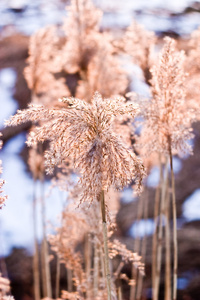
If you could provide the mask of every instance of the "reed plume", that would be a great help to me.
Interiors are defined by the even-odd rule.
[[[185,87],[186,91],[186,102],[187,108],[191,110],[192,109],[194,114],[195,114],[197,120],[199,120],[200,119],[199,108],[199,92],[200,70],[200,61],[199,57],[200,49],[200,28],[198,28],[198,29],[192,32],[187,46],[188,46],[187,58],[185,62],[185,68],[186,72],[190,75],[187,78],[187,79]]]
[[[57,97],[70,96],[71,94],[66,84],[66,80],[63,74],[59,73],[62,71],[62,66],[58,63],[59,55],[59,48],[61,42],[58,35],[58,30],[56,26],[49,26],[39,30],[30,38],[29,47],[29,56],[27,60],[28,64],[24,71],[25,78],[27,82],[28,86],[32,92],[32,96],[31,103],[39,103],[47,106],[52,105]],[[59,76],[55,77],[57,73],[61,75]],[[51,86],[51,89],[48,87]]]
[[[145,82],[150,85],[150,81],[151,77],[150,69],[153,63],[153,51],[156,41],[156,37],[154,33],[145,29],[142,25],[138,24],[134,19],[126,30],[124,35],[118,40],[113,42],[117,53],[122,53],[127,55],[131,58],[132,62],[140,67],[143,72]]]
[[[186,94],[185,87],[186,75],[184,69],[184,61],[185,57],[183,51],[179,52],[175,49],[175,41],[170,38],[165,38],[165,43],[159,57],[158,64],[151,69],[152,77],[151,84],[152,98],[151,100],[142,102],[142,112],[145,120],[142,129],[143,145],[147,155],[154,152],[159,153],[165,157],[164,162],[169,157],[171,173],[171,190],[173,213],[173,236],[174,250],[173,283],[173,299],[176,300],[177,286],[177,257],[178,253],[177,244],[176,211],[175,186],[173,167],[172,155],[177,154],[192,153],[192,148],[187,141],[193,137],[191,124],[195,117],[193,111],[187,107],[185,100]],[[166,185],[163,179],[160,218],[165,212],[165,202],[167,198]],[[155,290],[154,299],[158,299],[157,288]],[[162,237],[162,229],[160,224],[159,236]],[[160,258],[161,252],[160,247],[158,244],[158,252]],[[160,262],[158,262],[157,268],[159,269]]]
[[[64,98],[60,100],[67,104],[68,108],[58,109],[48,109],[41,106],[34,105],[25,111],[20,111],[5,124],[10,125],[16,125],[29,120],[33,121],[46,120],[47,122],[34,130],[30,134],[27,142],[29,146],[39,142],[50,141],[50,149],[45,153],[47,171],[51,173],[55,165],[59,165],[69,157],[72,159],[74,167],[81,173],[81,177],[80,182],[83,189],[82,196],[82,200],[87,201],[94,201],[100,193],[102,189],[106,189],[112,185],[118,188],[126,186],[135,178],[137,190],[141,188],[142,179],[145,173],[141,161],[118,137],[113,131],[112,124],[114,117],[122,115],[129,115],[133,118],[138,112],[137,106],[130,102],[125,102],[125,99],[121,97],[116,97],[112,99],[103,99],[100,94],[96,92],[92,100],[91,105],[81,100],[74,98]]]
[[[186,75],[184,69],[184,62],[185,56],[183,51],[179,52],[175,50],[175,41],[170,38],[165,38],[165,44],[159,57],[158,64],[152,68],[152,78],[151,82],[152,86],[152,99],[142,102],[141,107],[142,114],[145,120],[142,130],[146,136],[145,144],[143,144],[144,149],[146,149],[146,153],[157,152],[167,155],[169,154],[169,147],[173,154],[178,154],[180,155],[188,152],[191,153],[192,149],[188,142],[193,137],[191,124],[195,117],[193,111],[188,109],[185,103],[185,87]]]
[[[112,95],[124,94],[128,86],[127,72],[122,68],[122,64],[112,44],[113,38],[111,33],[101,31],[100,24],[102,15],[102,11],[96,8],[90,0],[74,0],[67,8],[68,14],[61,27],[51,26],[41,29],[32,36],[30,40],[28,64],[24,72],[29,87],[32,91],[32,103],[42,104],[49,107],[55,104],[55,99],[63,97],[73,96],[84,99],[90,103],[93,93],[97,90],[105,97],[109,97]]]
[[[21,123],[28,119],[34,121],[45,119],[48,121],[39,127],[29,135],[28,144],[33,145],[38,142],[46,140],[50,140],[50,148],[45,154],[47,170],[52,173],[54,166],[60,164],[70,157],[73,162],[74,167],[81,175],[79,182],[82,190],[80,202],[87,201],[91,203],[95,200],[101,203],[103,229],[104,240],[105,270],[107,281],[108,299],[111,299],[111,280],[109,268],[109,260],[106,213],[106,206],[104,193],[112,184],[115,188],[119,189],[131,183],[134,178],[137,190],[141,189],[142,180],[145,174],[144,168],[140,160],[119,138],[114,132],[112,128],[112,122],[115,117],[122,115],[128,115],[133,118],[138,112],[137,106],[130,102],[125,102],[125,98],[117,97],[110,99],[104,99],[97,91],[93,97],[91,105],[77,98],[66,98],[60,99],[69,107],[58,110],[54,109],[47,109],[41,106],[33,106],[27,110],[19,111],[17,115],[12,117],[7,124],[14,125]]]

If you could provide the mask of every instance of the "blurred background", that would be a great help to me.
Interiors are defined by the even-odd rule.
[[[33,181],[26,164],[27,156],[27,150],[25,144],[27,127],[9,130],[4,128],[4,121],[14,114],[16,110],[26,108],[30,100],[31,94],[24,79],[23,72],[28,54],[29,37],[39,29],[49,24],[62,24],[63,17],[67,15],[65,8],[70,1],[54,0],[37,0],[33,1],[27,0],[0,0],[0,130],[3,134],[4,145],[0,155],[3,165],[3,177],[6,181],[5,192],[9,197],[5,206],[0,212],[0,272],[9,277],[12,285],[12,293],[16,299],[32,299],[32,262],[33,240],[32,209]],[[183,159],[174,159],[176,178],[178,214],[179,269],[180,275],[178,281],[179,299],[192,300],[200,300],[200,164],[199,154],[200,146],[200,124],[195,124],[194,155]],[[131,23],[133,18],[148,30],[154,31],[161,40],[166,35],[177,39],[180,44],[185,43],[192,31],[198,28],[200,24],[200,2],[188,0],[133,0],[95,0],[94,4],[102,9],[104,13],[101,25],[103,30],[122,31]],[[136,231],[141,238],[146,232],[149,238],[147,254],[146,279],[147,292],[145,299],[150,299],[150,280],[148,283],[148,274],[150,274],[151,252],[150,240],[154,228],[153,223],[153,204],[150,208],[148,221],[141,220],[138,224],[134,222],[134,213],[137,204],[132,197],[127,189],[122,193],[121,206],[117,219],[120,237],[127,245],[131,244]],[[47,206],[48,232],[52,232],[52,228],[59,223],[58,215],[63,206],[63,193],[51,187],[50,180],[46,179],[45,185]],[[155,167],[148,178],[147,183],[150,191],[153,195],[158,182],[159,172]],[[142,94],[148,93],[147,88],[142,80],[135,80],[133,89]],[[38,229],[40,238],[41,234],[39,222]],[[41,208],[38,206],[38,215]]]

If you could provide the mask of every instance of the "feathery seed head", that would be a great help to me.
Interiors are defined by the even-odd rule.
[[[149,101],[143,102],[142,112],[145,119],[145,123],[143,127],[143,132],[142,136],[145,137],[146,146],[147,153],[154,151],[162,152],[166,154],[169,153],[170,149],[175,153],[179,153],[191,152],[191,148],[187,142],[192,137],[191,130],[191,123],[194,117],[192,111],[188,109],[187,105],[185,103],[185,90],[184,85],[186,76],[183,65],[184,61],[184,53],[176,51],[175,46],[175,41],[172,39],[167,37],[165,40],[165,44],[160,54],[158,64],[153,67],[151,71],[152,73],[152,99]]]
[[[12,125],[20,123],[25,119],[29,119],[37,121],[40,119],[46,120],[46,122],[29,135],[28,144],[32,145],[38,142],[46,140],[50,140],[50,148],[46,153],[46,165],[49,172],[53,170],[54,166],[58,165],[64,161],[69,157],[72,159],[74,167],[81,175],[80,181],[82,186],[82,196],[81,201],[97,199],[102,189],[108,189],[112,184],[116,189],[121,188],[129,184],[135,179],[137,188],[140,189],[142,179],[145,173],[143,166],[140,160],[120,139],[113,131],[113,121],[115,117],[120,116],[127,115],[133,118],[138,112],[138,106],[130,102],[125,102],[125,98],[121,97],[114,97],[111,99],[104,99],[97,91],[93,96],[91,105],[77,98],[63,98],[62,101],[68,105],[67,108],[57,109],[46,109],[41,106],[34,106],[24,111],[19,111],[7,124]]]

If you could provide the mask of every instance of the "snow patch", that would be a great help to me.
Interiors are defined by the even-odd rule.
[[[199,220],[200,218],[200,189],[197,189],[186,199],[183,205],[183,215],[186,219],[188,221]]]
[[[1,70],[0,71],[0,96],[1,94],[0,101],[0,127],[2,128],[4,125],[4,121],[9,118],[10,115],[14,114],[16,110],[18,107],[17,103],[12,97],[16,80],[16,72],[11,68],[6,68]]]
[[[31,253],[33,248],[33,211],[32,206],[34,185],[31,177],[27,173],[25,164],[18,154],[24,145],[25,135],[21,134],[8,142],[2,150],[0,159],[3,161],[3,177],[6,181],[4,188],[5,193],[9,196],[4,207],[0,211],[0,220],[1,226],[0,233],[2,241],[0,251],[0,256],[9,254],[13,246],[22,247],[26,247]],[[48,233],[52,232],[51,228],[58,224],[57,216],[61,213],[63,206],[63,192],[61,198],[61,193],[56,187],[45,200],[46,204],[46,217],[48,221],[47,231]],[[41,195],[40,193],[42,186],[37,182],[36,190],[36,194],[39,200],[39,204],[37,208],[37,218],[38,222],[37,226],[38,240],[41,240],[42,236],[41,203]],[[46,195],[51,184],[50,182],[45,182],[45,195]],[[64,193],[64,200],[66,197],[66,193]],[[54,226],[50,226],[52,223]]]
[[[152,219],[148,219],[146,220],[142,219],[142,220],[134,222],[130,228],[128,232],[128,233],[130,236],[135,238],[140,237],[144,237],[146,235],[152,235],[154,231],[155,225],[154,226],[154,221]]]

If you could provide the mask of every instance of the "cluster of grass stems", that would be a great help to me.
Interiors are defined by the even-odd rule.
[[[32,120],[33,126],[27,142],[31,147],[29,163],[34,179],[35,190],[38,181],[41,187],[40,197],[42,208],[42,220],[43,238],[39,249],[37,235],[37,212],[38,198],[34,192],[33,199],[34,254],[33,261],[34,295],[36,300],[44,298],[53,299],[119,299],[140,300],[145,298],[144,286],[145,276],[144,267],[147,248],[147,235],[141,239],[136,236],[131,251],[113,237],[116,212],[110,206],[119,207],[120,193],[108,193],[112,186],[119,190],[128,185],[135,190],[140,190],[137,198],[138,202],[137,223],[142,219],[148,220],[149,196],[145,176],[145,168],[148,175],[152,167],[157,166],[160,171],[159,183],[156,189],[154,205],[154,220],[155,228],[152,237],[152,300],[158,300],[163,260],[165,261],[165,300],[177,300],[177,288],[178,252],[175,180],[173,166],[173,156],[188,150],[187,142],[191,136],[191,124],[198,116],[193,115],[195,102],[188,100],[187,105],[185,100],[188,96],[187,86],[184,81],[187,68],[184,64],[184,54],[176,49],[175,41],[169,38],[165,40],[165,44],[158,57],[153,49],[157,41],[154,34],[145,30],[134,21],[121,36],[104,32],[99,27],[102,12],[94,7],[90,0],[74,0],[68,10],[68,17],[64,23],[62,35],[56,26],[42,29],[31,38],[28,62],[25,72],[25,76],[32,93],[31,105],[27,110],[18,112],[6,125],[16,125]],[[45,193],[44,189],[45,173],[45,165],[49,172],[53,172],[54,181],[60,188],[69,191],[61,217],[61,227],[56,229],[55,235],[47,237]],[[151,92],[151,99],[145,99],[130,93],[128,74],[122,66],[126,56],[143,71],[144,79]],[[56,262],[55,291],[52,290],[49,245],[55,253]],[[142,134],[133,140],[133,118],[138,115],[143,117]],[[60,286],[61,264],[66,266],[66,289],[61,291]],[[190,61],[197,51],[194,45],[199,34],[192,36],[193,45],[186,60]],[[80,178],[78,185],[73,182],[72,178],[76,172]],[[131,276],[122,272],[125,265],[129,265]],[[6,292],[0,285],[0,295],[7,300]],[[46,140],[49,147],[45,153],[42,144]],[[84,244],[82,250],[77,252],[77,247]],[[173,252],[170,246],[173,239]],[[142,159],[134,153],[135,149]],[[194,80],[188,80],[190,86]],[[171,229],[171,218],[174,222]],[[59,96],[60,102],[56,101]]]

